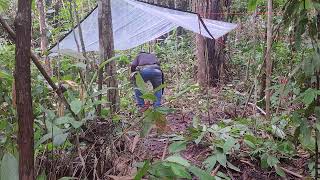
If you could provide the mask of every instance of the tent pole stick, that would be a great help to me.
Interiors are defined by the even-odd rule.
[[[70,111],[73,117],[77,120],[79,120],[78,116],[71,110],[71,107],[67,100],[64,96],[61,90],[53,81],[47,73],[41,64],[38,56],[31,50],[30,49],[31,57],[31,58],[33,62],[51,87],[56,93],[63,102],[68,110]],[[14,42],[16,35],[12,28],[6,23],[2,16],[0,16],[0,23],[10,36]]]

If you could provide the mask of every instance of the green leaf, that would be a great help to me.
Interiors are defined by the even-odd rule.
[[[76,99],[77,100],[73,100],[70,105],[71,106],[71,110],[76,114],[80,114],[79,113],[81,110],[82,106],[82,102],[80,100]]]
[[[309,106],[316,98],[318,94],[318,91],[314,89],[310,88],[308,89],[303,93],[303,97],[302,102],[307,106]]]
[[[198,145],[206,134],[208,132],[205,131],[201,132],[201,133],[197,138],[195,141],[196,144]]]
[[[142,168],[139,170],[134,178],[134,180],[141,180],[142,178],[147,172],[150,167],[150,161],[145,161],[145,162]]]
[[[286,175],[285,173],[279,166],[275,166],[276,173],[280,176],[282,177],[286,177]]]
[[[252,142],[248,140],[244,139],[244,143],[250,147],[250,148],[255,149],[256,149],[256,145]]]
[[[157,93],[156,92],[163,89],[167,87],[167,84],[161,84],[161,85],[154,89],[153,92],[153,93]]]
[[[66,140],[69,134],[70,133],[63,133],[65,134],[60,134],[55,136],[53,139],[53,143],[55,146],[59,146],[63,144]]]
[[[186,149],[187,142],[185,141],[180,141],[172,143],[169,147],[169,151],[170,153],[174,153],[182,151]]]
[[[7,73],[4,71],[0,71],[0,79],[4,79],[8,81],[10,82],[8,83],[12,83],[13,79],[13,76],[12,75]]]
[[[84,62],[81,62],[74,64],[74,66],[84,70],[86,69],[86,64],[82,63]]]
[[[211,155],[213,156],[209,156],[203,163],[205,165],[206,169],[207,172],[211,172],[216,164],[217,160],[217,159],[216,155]]]
[[[177,176],[181,178],[191,179],[192,178],[190,174],[186,169],[185,167],[178,164],[172,163],[171,162],[170,166],[173,173]]]
[[[45,172],[42,173],[42,174],[37,177],[37,180],[47,180],[47,178]]]
[[[145,94],[147,91],[146,83],[144,81],[140,73],[137,73],[135,76],[136,84],[138,88],[141,92],[143,94]]]
[[[260,156],[261,162],[261,166],[263,169],[267,169],[269,166],[268,165],[267,158],[268,160],[268,156],[266,153]]]
[[[241,172],[239,168],[235,166],[228,161],[227,162],[227,166],[231,169],[238,172]]]
[[[226,167],[227,159],[226,154],[219,152],[216,154],[217,160],[223,167]]]
[[[170,156],[164,160],[167,160],[165,161],[176,163],[182,165],[186,167],[189,167],[190,165],[190,163],[188,162],[189,161],[183,158],[179,155],[172,155],[174,156]]]
[[[155,95],[151,93],[146,93],[140,96],[140,97],[145,100],[149,100],[153,102],[155,102],[157,99]]]
[[[191,166],[187,169],[189,169],[189,171],[199,178],[201,180],[214,180],[216,179],[207,172],[195,166]]]
[[[18,166],[18,162],[16,158],[11,154],[9,153],[5,153],[2,159],[1,164],[1,173],[0,179],[3,180],[19,180]]]
[[[228,153],[236,144],[237,142],[234,138],[230,137],[226,140],[226,141],[223,146],[223,149],[224,153]]]
[[[0,12],[2,12],[7,9],[8,9],[9,5],[9,0],[0,0]]]
[[[269,167],[273,167],[281,162],[275,157],[270,155],[267,157],[267,162],[269,166]]]
[[[254,11],[256,9],[257,5],[257,0],[248,0],[248,10],[250,11]]]

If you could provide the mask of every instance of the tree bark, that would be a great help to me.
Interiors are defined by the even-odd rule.
[[[34,155],[33,114],[32,106],[31,85],[31,75],[30,64],[31,52],[30,54],[31,46],[31,0],[18,0],[18,9],[15,21],[16,35],[16,48],[15,53],[16,53],[15,76],[15,84],[17,99],[18,128],[19,169],[19,179],[26,180],[34,180]]]
[[[110,0],[98,0],[98,10],[99,34],[100,56],[100,64],[114,56],[114,44],[113,37],[112,24],[111,5]],[[107,77],[106,83],[108,88],[113,88],[108,91],[107,99],[110,104],[109,108],[110,106],[111,113],[117,112],[119,108],[119,99],[118,84],[116,74],[116,61],[112,61],[105,66],[105,70]],[[103,68],[99,72],[98,85],[98,89],[100,90],[102,89],[103,73]],[[97,107],[98,115],[101,115],[101,105]],[[101,100],[103,96],[99,96],[98,99]]]
[[[271,96],[271,92],[270,88],[271,84],[272,66],[271,52],[272,44],[272,4],[272,0],[268,0],[268,9],[267,28],[267,44],[266,63],[266,110],[267,118],[270,119],[271,113],[271,102],[270,100]]]
[[[200,85],[204,86],[209,84],[210,85],[216,86],[219,80],[220,76],[220,70],[225,58],[224,45],[225,38],[220,38],[219,40],[209,39],[197,34],[196,37],[196,45],[197,51],[196,53],[198,61],[198,69],[197,78]],[[196,12],[202,17],[217,20],[223,20],[223,15],[221,15],[223,3],[221,0],[204,1],[202,0],[195,0],[193,7]]]
[[[47,31],[46,20],[45,12],[45,8],[43,0],[37,0],[37,6],[39,13],[40,31],[40,42],[41,40],[40,44],[41,52],[42,56],[45,56],[45,68],[47,73],[50,77],[52,76],[52,72],[51,65],[50,61],[47,55],[46,54],[47,49],[48,45]]]

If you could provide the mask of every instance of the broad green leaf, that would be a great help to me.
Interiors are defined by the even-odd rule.
[[[169,151],[170,153],[174,153],[182,151],[186,149],[187,142],[185,141],[180,141],[172,143],[169,147]]]
[[[314,89],[310,88],[308,89],[303,93],[303,97],[302,102],[307,106],[309,106],[316,98],[318,94],[318,91]]]
[[[172,155],[174,156],[170,156],[164,160],[167,160],[165,161],[176,163],[182,165],[186,167],[189,167],[190,166],[190,162],[189,164],[188,160],[185,159],[179,155]]]
[[[150,167],[150,162],[149,161],[145,161],[145,162],[142,168],[139,170],[134,178],[134,180],[141,180],[144,175],[145,175]]]
[[[286,176],[285,172],[278,166],[275,166],[275,168],[276,172],[279,176],[284,177]]]
[[[240,172],[241,172],[239,168],[235,166],[228,161],[227,160],[227,164],[228,168],[229,168],[235,171]]]
[[[180,178],[192,179],[190,178],[192,178],[190,174],[186,169],[185,167],[178,164],[172,163],[171,162],[170,166],[173,173]]]
[[[217,160],[223,167],[226,167],[227,159],[226,154],[219,152],[216,154]]]
[[[60,117],[55,120],[55,124],[58,125],[69,123],[74,120],[73,119],[72,117],[64,116],[62,117]]]
[[[39,145],[52,138],[53,134],[52,136],[52,133],[49,133],[43,136],[42,137],[36,144],[35,147],[38,147]]]
[[[146,83],[144,81],[140,73],[137,73],[135,76],[136,84],[138,88],[141,92],[143,94],[145,94],[147,91]]]
[[[215,180],[215,177],[212,176],[207,172],[195,166],[191,166],[187,169],[190,169],[188,170],[200,179],[198,180]]]
[[[65,134],[60,134],[55,136],[53,139],[53,143],[55,146],[59,146],[63,144],[66,140],[69,134],[70,133],[63,133]]]
[[[161,84],[161,85],[154,89],[153,92],[154,93],[155,93],[160,90],[165,89],[163,88],[167,87],[167,84]]]
[[[250,11],[254,11],[255,10],[257,6],[257,1],[259,0],[248,0],[248,10]]]
[[[235,138],[229,137],[226,141],[223,146],[223,149],[224,153],[228,153],[235,145],[237,142],[237,140],[233,139]]]
[[[0,13],[7,9],[8,9],[9,5],[9,0],[0,0]]]
[[[267,161],[268,157],[269,156],[265,153],[266,154],[262,154],[260,157],[261,161],[260,160],[261,166],[263,169],[267,169],[269,166]]]
[[[317,122],[318,120],[320,123],[320,106],[316,106],[314,109],[315,114],[317,118]]]
[[[282,129],[275,125],[272,125],[272,133],[278,137],[282,139],[285,139],[286,135],[284,131]]]
[[[250,148],[255,149],[256,147],[256,145],[252,142],[249,140],[244,139],[244,143],[250,147]]]
[[[52,134],[52,133],[55,134],[60,134],[64,131],[58,127],[54,124],[48,120],[46,119],[45,121],[46,127],[48,130],[48,132]]]
[[[18,166],[18,162],[16,158],[11,154],[9,153],[5,153],[2,159],[1,164],[1,180],[19,180]]]
[[[207,172],[211,172],[216,164],[217,160],[217,159],[216,155],[211,155],[213,156],[209,156],[203,163],[205,165],[206,169]]]
[[[157,99],[155,95],[151,93],[146,93],[140,96],[140,97],[145,100],[149,100],[153,102],[155,102]]]
[[[82,106],[82,102],[80,100],[76,99],[77,100],[73,100],[70,105],[71,106],[71,110],[76,114],[79,114],[80,110],[81,112]]]
[[[281,162],[275,157],[270,155],[267,157],[267,162],[269,166],[269,167],[273,167]]]

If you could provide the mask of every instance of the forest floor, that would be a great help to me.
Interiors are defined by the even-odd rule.
[[[147,159],[153,161],[164,159],[169,155],[168,151],[169,139],[184,134],[188,131],[188,127],[192,126],[193,118],[200,113],[194,110],[200,105],[195,103],[196,99],[205,96],[200,94],[196,98],[194,94],[180,99],[169,106],[181,109],[166,116],[168,122],[166,133],[158,134],[154,128],[147,137],[142,138],[138,135],[139,129],[137,128],[122,135],[121,138],[113,143],[116,152],[113,157],[109,171],[103,173],[104,178],[118,180],[132,179],[137,171],[136,164]],[[230,155],[228,159],[230,162],[239,168],[242,172],[237,172],[223,167],[219,165],[214,168],[212,175],[220,171],[227,175],[232,179],[255,180],[288,179],[301,179],[296,176],[307,176],[307,172],[306,167],[309,156],[302,152],[300,155],[289,160],[282,161],[281,165],[287,174],[286,178],[281,178],[277,176],[275,170],[270,169],[268,170],[262,169],[257,159],[246,156],[241,157],[241,154],[248,151],[247,147],[241,145],[244,143],[240,141],[241,147],[239,155]],[[85,143],[82,150],[83,157],[89,172],[94,173],[98,176],[98,166],[102,166],[98,162],[98,156],[101,156],[102,150],[106,155],[105,147],[101,141],[108,132],[108,128],[105,122],[95,122],[93,126],[89,127],[80,139]],[[202,123],[210,125],[214,124],[222,120],[232,119],[242,115],[244,107],[238,107],[226,100],[224,88],[212,88],[208,93],[212,95],[211,100],[210,110],[199,115]],[[209,147],[200,143],[198,145],[192,141],[186,146],[188,147],[179,154],[193,164],[202,167],[202,162],[209,156],[212,151]],[[76,157],[72,160],[73,164],[73,176],[77,170],[81,169],[81,159]],[[253,112],[253,108],[249,106],[244,114],[247,117],[258,114]],[[166,93],[167,95],[171,93],[170,88]],[[66,161],[62,160],[65,168]],[[229,90],[235,87],[228,87]],[[62,166],[60,169],[64,169]]]

